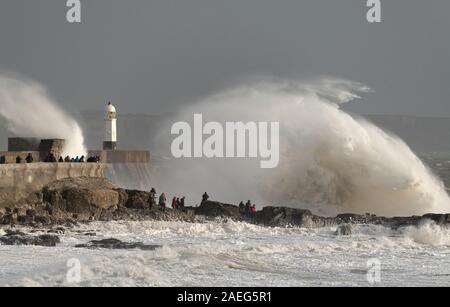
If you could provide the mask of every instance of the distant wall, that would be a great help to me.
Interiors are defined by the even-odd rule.
[[[65,178],[86,177],[104,177],[104,165],[99,163],[33,163],[29,164],[8,164],[0,165],[0,207],[4,207],[20,200],[26,197],[33,192],[40,190],[42,187],[51,182]]]
[[[0,156],[4,156],[6,160],[6,163],[11,164],[15,164],[17,156],[20,156],[22,159],[22,163],[25,163],[25,159],[30,152],[33,157],[33,161],[40,161],[40,152],[38,151],[17,151],[11,152],[13,151],[9,151],[7,152],[0,152]]]
[[[87,156],[100,156],[102,163],[143,163],[147,164],[150,163],[150,152],[143,150],[90,150]]]
[[[16,137],[12,137],[8,139],[8,152],[4,152],[1,154],[7,156],[7,163],[14,163],[15,159],[19,154],[22,158],[23,152],[32,152],[35,161],[42,161],[46,159],[50,153],[54,155],[57,159],[62,155],[66,142],[66,140],[62,139],[46,139],[30,138]],[[14,160],[9,159],[10,155],[14,155]]]
[[[21,151],[38,151],[41,140],[37,138],[32,138],[14,137],[10,137],[12,138],[8,138],[8,151],[16,152]]]

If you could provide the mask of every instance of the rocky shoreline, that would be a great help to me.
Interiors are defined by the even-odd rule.
[[[88,223],[94,221],[118,221],[122,220],[137,221],[152,220],[200,222],[216,219],[230,219],[236,221],[244,221],[255,224],[270,227],[304,227],[309,228],[336,227],[336,235],[351,235],[352,225],[357,224],[367,224],[380,225],[396,229],[409,226],[417,226],[425,221],[430,220],[441,226],[450,226],[450,214],[427,214],[422,216],[396,217],[391,218],[372,215],[342,214],[335,217],[326,217],[315,215],[309,210],[270,206],[265,207],[250,216],[240,213],[238,206],[214,201],[207,201],[196,207],[186,207],[179,210],[167,209],[163,211],[156,207],[149,209],[150,192],[122,189],[105,178],[83,178],[69,178],[57,181],[47,185],[39,191],[31,193],[27,198],[11,206],[5,207],[0,207],[0,228],[7,228],[6,233],[0,237],[0,245],[27,245],[56,246],[59,242],[58,234],[63,234],[66,228],[72,228],[79,223]],[[156,246],[146,246],[140,243],[126,243],[112,238],[105,241],[92,241],[86,245],[77,247],[88,248],[105,248],[128,249],[137,248],[145,250],[153,250]],[[29,234],[13,230],[22,227],[26,227],[31,230]],[[45,229],[48,234],[32,235],[38,229]]]

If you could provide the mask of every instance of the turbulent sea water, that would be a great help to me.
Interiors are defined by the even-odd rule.
[[[450,229],[439,227],[430,222],[420,226],[394,230],[378,226],[355,226],[351,236],[335,236],[335,227],[316,229],[286,228],[268,228],[240,222],[218,220],[204,223],[168,222],[155,221],[137,222],[97,222],[72,229],[61,235],[62,243],[55,247],[0,246],[0,286],[212,286],[367,286],[368,260],[375,258],[381,262],[381,282],[375,285],[386,286],[450,286]],[[73,246],[95,239],[102,239],[111,237],[130,242],[141,242],[163,246],[153,251],[130,250],[82,249]],[[446,181],[450,176],[450,154],[432,154],[421,157]],[[69,259],[77,259],[81,265],[81,282],[72,284],[67,280],[68,264]],[[95,232],[96,236],[85,236],[86,232]]]

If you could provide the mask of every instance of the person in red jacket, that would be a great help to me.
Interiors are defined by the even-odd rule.
[[[175,197],[173,197],[172,203],[172,207],[173,209],[177,209],[177,198]]]
[[[254,203],[251,207],[251,213],[254,214],[257,212],[256,206]]]

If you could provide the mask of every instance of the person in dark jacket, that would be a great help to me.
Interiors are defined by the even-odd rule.
[[[207,201],[208,201],[209,197],[209,196],[206,191],[202,196],[202,204]]]
[[[241,214],[245,214],[245,205],[242,201],[240,202],[238,208],[239,206],[239,213]]]
[[[19,164],[22,162],[22,158],[19,156],[17,156],[16,159],[16,163]]]
[[[4,155],[0,157],[0,164],[6,164],[6,158]]]
[[[183,196],[180,200],[179,206],[182,210],[185,206],[185,197]]]
[[[64,160],[62,156],[61,155],[58,161],[60,163],[64,163]]]
[[[30,153],[29,152],[25,159],[26,161],[26,163],[33,163],[34,160],[32,154]]]
[[[152,188],[150,192],[149,203],[149,207],[150,211],[152,209],[155,204],[156,206],[156,192],[155,188]]]
[[[48,162],[52,163],[56,163],[57,161],[57,159],[53,153],[50,153],[50,154],[48,158]]]
[[[70,156],[67,155],[64,160],[64,162],[69,163],[71,162],[71,160]]]
[[[251,212],[251,207],[252,205],[250,200],[249,199],[245,205],[245,215],[250,216]]]
[[[159,198],[159,205],[161,210],[164,211],[165,211],[166,206],[166,202],[167,200],[165,194],[166,193],[162,193]]]

